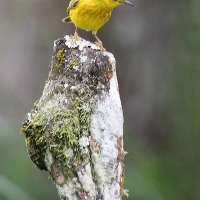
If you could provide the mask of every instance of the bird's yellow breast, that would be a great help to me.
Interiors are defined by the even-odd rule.
[[[72,21],[75,25],[76,26],[79,28],[96,33],[98,29],[102,27],[109,19],[111,15],[112,11],[112,8],[109,7],[101,1],[95,0],[79,0],[78,5],[74,8],[69,11],[69,14]]]

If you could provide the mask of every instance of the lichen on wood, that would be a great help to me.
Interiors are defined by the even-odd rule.
[[[124,192],[123,188],[124,170],[123,160],[124,156],[123,143],[123,117],[117,82],[115,67],[115,60],[112,54],[104,51],[100,51],[96,45],[82,39],[74,41],[72,37],[66,36],[65,38],[56,40],[54,44],[54,48],[48,80],[46,81],[42,96],[39,100],[35,102],[33,109],[26,115],[21,128],[21,133],[25,134],[27,148],[30,157],[34,164],[42,170],[48,170],[57,188],[61,200],[80,200],[84,199],[99,200],[120,200]]]

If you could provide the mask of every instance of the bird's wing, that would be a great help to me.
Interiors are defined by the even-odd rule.
[[[69,15],[70,10],[76,8],[79,2],[79,0],[71,0],[67,9],[67,14]],[[71,20],[70,16],[66,16],[68,17],[63,18],[62,21],[65,22],[71,22]]]
[[[70,10],[76,8],[79,2],[79,0],[71,0],[69,5],[67,9],[67,13],[69,14]]]
[[[67,14],[69,15],[70,10],[71,10],[77,7],[78,4],[80,0],[71,0],[67,9]],[[70,16],[68,16],[64,18],[61,20],[64,22],[72,22]]]

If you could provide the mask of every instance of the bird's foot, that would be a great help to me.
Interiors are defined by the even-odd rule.
[[[76,41],[77,41],[80,37],[76,31],[73,37],[73,40]]]
[[[101,51],[106,51],[106,50],[103,46],[102,42],[98,41],[94,43],[99,47]]]

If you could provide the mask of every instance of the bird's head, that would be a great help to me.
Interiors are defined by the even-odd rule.
[[[104,1],[109,7],[113,8],[118,6],[122,4],[125,4],[133,6],[133,4],[127,0],[104,0]]]

